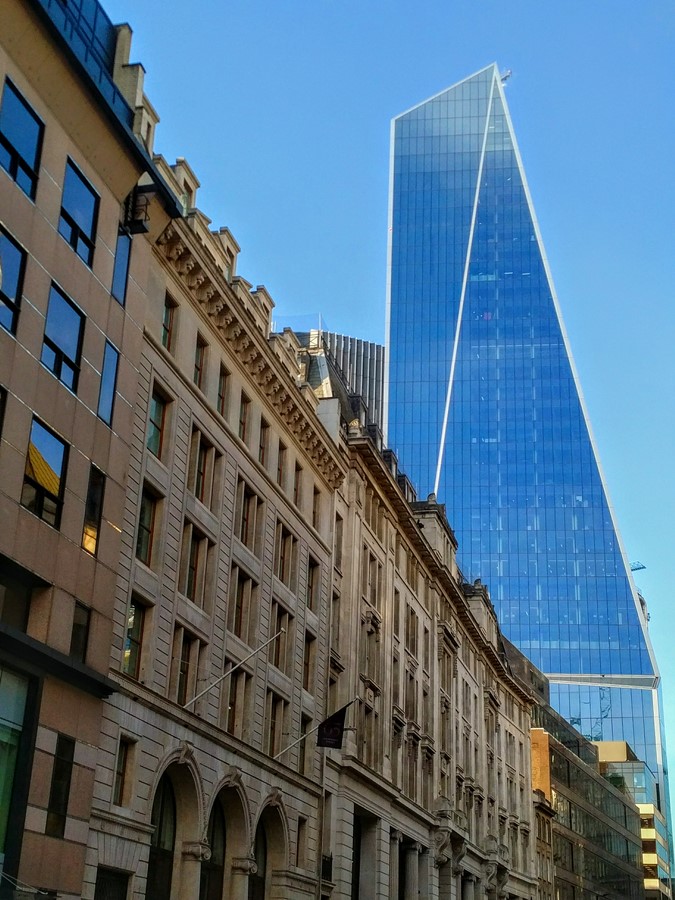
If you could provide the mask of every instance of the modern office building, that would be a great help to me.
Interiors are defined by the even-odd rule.
[[[657,667],[647,631],[647,613],[635,590],[608,497],[504,95],[504,84],[494,64],[393,119],[387,332],[386,438],[422,496],[432,493],[446,505],[459,542],[459,562],[468,581],[480,576],[488,585],[505,634],[551,678],[552,704],[589,738],[626,740],[657,775],[660,808],[665,808],[664,761]]]

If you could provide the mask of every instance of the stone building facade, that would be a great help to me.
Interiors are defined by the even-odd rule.
[[[382,450],[381,437],[359,398],[351,395],[333,371],[333,399],[327,398],[326,379],[321,379],[323,399],[319,412],[348,465],[347,477],[337,491],[331,625],[329,705],[332,710],[352,701],[343,751],[327,751],[325,810],[322,853],[331,871],[331,897],[431,898],[534,897],[536,892],[529,744],[530,695],[511,677],[501,651],[499,628],[485,587],[465,584],[455,562],[456,542],[443,510],[433,499],[418,503],[392,452]],[[305,375],[314,383],[311,368],[332,368],[322,350],[307,350]]]
[[[57,892],[59,897],[81,897],[105,698],[116,688],[108,674],[134,408],[138,391],[137,372],[146,299],[142,272],[149,265],[150,243],[179,210],[143,143],[133,135],[134,117],[114,83],[114,31],[102,10],[75,11],[44,2],[8,0],[2,6],[0,37],[0,612],[0,720],[2,739],[0,774],[0,893],[12,896],[15,886]],[[89,54],[79,41],[80,24],[92,27],[98,37]],[[142,231],[137,238],[141,178],[144,182]],[[131,274],[127,263],[133,242]]]

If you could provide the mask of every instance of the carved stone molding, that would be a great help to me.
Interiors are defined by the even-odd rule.
[[[267,396],[271,404],[333,490],[343,482],[344,475],[334,449],[319,431],[310,406],[301,396],[300,390],[284,383],[282,375],[276,371],[279,365],[284,366],[260,333],[262,327],[256,324],[254,315],[245,307],[248,300],[239,298],[224,277],[219,278],[216,268],[212,277],[209,264],[200,265],[200,260],[210,261],[206,250],[191,250],[189,238],[180,234],[178,222],[171,222],[157,240],[157,248],[194,300],[206,313],[234,354]],[[258,303],[253,293],[246,290],[252,304]]]
[[[257,864],[253,857],[241,857],[239,858],[233,858],[231,862],[232,869],[246,875],[255,875],[258,870]]]
[[[203,840],[199,841],[184,841],[182,847],[182,854],[184,858],[199,861],[209,861],[211,857],[211,849],[206,841]]]

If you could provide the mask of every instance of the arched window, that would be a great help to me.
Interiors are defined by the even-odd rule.
[[[255,874],[249,875],[249,900],[264,900],[265,896],[266,871],[267,861],[267,842],[264,825],[261,821],[257,826],[254,853],[257,870]]]
[[[207,837],[211,853],[211,859],[202,861],[200,883],[200,900],[221,900],[223,891],[226,844],[226,830],[225,819],[220,802],[216,801],[212,810],[209,821]]]
[[[164,775],[161,779],[154,798],[151,820],[154,829],[151,839],[147,881],[146,900],[169,900],[171,893],[171,887],[176,829],[176,807],[174,791],[168,776]]]

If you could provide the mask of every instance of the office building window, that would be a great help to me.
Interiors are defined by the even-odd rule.
[[[110,425],[112,421],[115,395],[119,356],[117,349],[106,340],[102,369],[97,414],[106,424]]]
[[[228,629],[239,638],[250,645],[256,640],[257,617],[258,586],[248,574],[237,566],[233,566],[230,581],[228,609]]]
[[[13,334],[16,330],[25,269],[26,254],[4,229],[0,228],[0,325]]]
[[[202,608],[207,608],[210,604],[209,566],[212,547],[206,536],[199,531],[191,522],[186,522],[184,528],[182,546],[180,578],[180,590],[190,601]]]
[[[295,583],[297,556],[297,540],[282,523],[278,522],[276,527],[275,544],[275,565],[274,572],[278,579],[292,590]]]
[[[196,695],[196,680],[199,663],[200,644],[199,639],[183,628],[177,627],[174,634],[174,646],[173,650],[174,668],[172,682],[174,686],[174,698],[179,705],[183,706]],[[193,706],[191,711],[195,711]]]
[[[268,422],[263,418],[261,418],[259,436],[258,459],[262,466],[266,466],[269,446],[269,436],[270,428]]]
[[[312,692],[314,683],[316,663],[316,637],[306,630],[305,634],[303,666],[303,687],[307,692]]]
[[[269,660],[274,666],[287,675],[291,676],[294,659],[294,617],[277,600],[272,600],[271,620],[272,634],[277,634],[276,638],[270,646],[269,653]]]
[[[136,597],[132,596],[127,617],[127,623],[122,668],[125,673],[137,680],[140,674],[142,646],[146,613],[146,608]]]
[[[94,250],[99,200],[98,196],[91,186],[74,164],[69,159],[66,166],[58,231],[87,265],[91,266]]]
[[[116,247],[112,280],[111,291],[111,295],[123,306],[125,302],[132,244],[132,237],[124,228],[120,227],[117,240]]]
[[[146,442],[147,449],[157,457],[161,459],[163,447],[163,441],[166,423],[166,416],[168,404],[167,398],[155,384],[150,404],[147,443]]]
[[[289,703],[272,690],[268,690],[266,701],[266,718],[265,751],[269,756],[274,756],[284,749],[283,744],[283,735],[286,730],[285,726],[288,707]]]
[[[240,406],[238,428],[238,432],[240,439],[246,443],[248,440],[249,432],[251,401],[242,391],[240,400]]]
[[[278,447],[277,470],[277,482],[283,489],[285,481],[287,447],[280,441]]]
[[[90,624],[91,616],[91,609],[76,601],[74,610],[69,656],[74,659],[82,663],[86,662],[86,657]]]
[[[50,792],[45,830],[45,834],[52,837],[63,838],[64,835],[72,775],[75,742],[73,738],[60,734],[57,737]]]
[[[139,520],[136,544],[136,557],[147,566],[151,566],[155,534],[155,524],[157,504],[157,500],[147,487],[144,487],[141,498]]]
[[[167,293],[165,296],[164,305],[162,327],[162,344],[168,351],[173,353],[175,348],[176,325],[177,313],[177,304]]]
[[[85,317],[69,299],[53,284],[50,291],[41,358],[42,363],[62,382],[73,391],[76,392],[80,366],[80,359]]]
[[[21,501],[23,506],[55,528],[59,527],[63,502],[65,475],[67,464],[68,446],[38,420],[33,419],[26,461]]]
[[[321,525],[321,491],[315,487],[313,488],[312,507],[312,524],[315,529],[319,530]]]
[[[209,509],[213,509],[218,496],[222,471],[222,456],[207,440],[198,428],[193,428],[190,449],[188,468],[188,487],[195,497]]]
[[[219,371],[217,398],[217,410],[223,417],[227,417],[230,372],[221,364]]]
[[[250,707],[252,690],[252,675],[240,668],[225,681],[224,698],[227,704],[224,719],[225,730],[239,738],[244,738],[248,728],[248,719]],[[230,668],[235,664],[227,661],[225,666]]]
[[[343,518],[338,514],[335,515],[335,523],[333,549],[334,566],[339,570],[342,568],[343,548]]]
[[[112,798],[112,803],[117,806],[123,806],[127,805],[129,773],[131,766],[133,747],[133,742],[122,736],[119,741],[118,750],[116,759]]]
[[[294,469],[293,494],[293,503],[299,507],[302,499],[302,468],[296,461]]]
[[[0,561],[0,622],[24,632],[27,628],[31,596],[31,588],[28,583],[16,577],[16,572],[8,572],[4,564]]]
[[[82,547],[88,552],[95,556],[97,551],[102,515],[106,477],[93,463],[90,468],[90,474],[85,509],[85,513],[82,538]]]
[[[208,346],[205,340],[199,334],[196,338],[193,380],[196,386],[203,390],[205,387],[205,375],[206,359]]]
[[[94,900],[127,900],[130,875],[128,873],[100,866],[97,868]]]
[[[238,478],[235,508],[235,532],[240,541],[255,554],[259,556],[262,548],[262,542],[264,522],[264,507],[263,502],[243,479]]]
[[[319,563],[314,558],[310,556],[308,561],[307,574],[307,584],[306,603],[310,610],[317,611],[319,602],[320,592],[321,571]]]
[[[30,199],[34,200],[39,171],[39,165],[44,127],[39,118],[10,81],[5,80],[0,111],[0,164]]]

